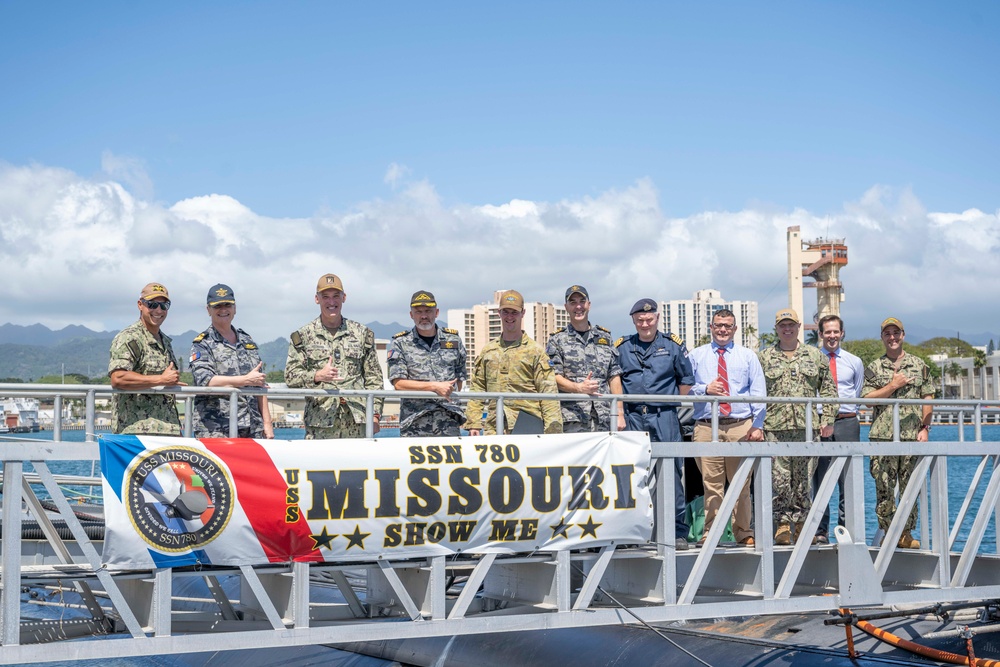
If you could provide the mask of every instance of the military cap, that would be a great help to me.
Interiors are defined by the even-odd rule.
[[[514,290],[506,290],[500,296],[498,302],[498,309],[511,308],[520,311],[524,311],[524,300],[521,294]]]
[[[589,301],[589,294],[586,288],[579,285],[574,285],[566,289],[565,297],[565,301],[569,301],[570,297],[574,294],[578,293],[582,295]]]
[[[159,283],[151,282],[144,286],[140,294],[140,298],[147,299],[162,297],[169,300],[169,295],[166,287]]]
[[[437,306],[435,297],[430,291],[418,291],[413,294],[410,301],[410,308],[423,307],[429,307],[433,308]]]
[[[777,311],[775,318],[775,324],[777,324],[784,320],[790,320],[800,325],[801,321],[796,311],[791,308],[785,308]]]
[[[889,317],[882,321],[880,328],[880,332],[885,330],[888,326],[894,326],[898,327],[901,331],[905,331],[903,324],[900,320],[894,317]]]
[[[632,307],[629,314],[633,315],[640,312],[657,312],[657,304],[652,298],[642,298],[636,302]]]
[[[207,305],[212,306],[224,304],[235,304],[235,296],[233,290],[228,286],[224,284],[216,284],[208,291],[207,300]]]
[[[320,293],[326,290],[333,289],[337,289],[341,291],[345,291],[341,280],[337,275],[330,273],[324,275],[318,280],[316,293]]]

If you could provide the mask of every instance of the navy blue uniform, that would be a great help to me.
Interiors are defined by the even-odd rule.
[[[621,378],[624,394],[645,394],[678,395],[680,385],[691,386],[695,381],[692,367],[688,357],[688,352],[681,339],[674,334],[665,335],[659,331],[647,347],[641,343],[637,333],[616,342],[622,374]],[[627,430],[647,431],[654,442],[678,442],[682,440],[681,431],[676,409],[679,403],[625,403]],[[677,457],[674,461],[675,473],[675,537],[686,538],[690,527],[685,523],[685,500],[681,477],[684,461]]]

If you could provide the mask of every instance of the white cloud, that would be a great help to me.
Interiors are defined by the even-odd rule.
[[[911,190],[876,186],[831,215],[754,206],[740,211],[708,211],[679,219],[663,214],[658,190],[650,180],[582,199],[545,202],[514,199],[502,205],[446,204],[429,181],[404,182],[389,198],[356,202],[350,209],[303,218],[266,218],[226,194],[209,194],[166,205],[139,197],[116,180],[94,180],[51,167],[0,165],[0,273],[6,293],[0,304],[0,322],[61,327],[75,322],[99,329],[119,329],[135,319],[135,301],[142,285],[154,279],[167,285],[175,302],[166,329],[174,333],[205,327],[204,292],[217,281],[235,289],[241,307],[237,323],[263,342],[288,333],[315,316],[314,287],[317,276],[333,271],[343,278],[348,295],[345,314],[361,321],[407,321],[406,299],[416,289],[432,289],[445,309],[487,301],[497,288],[518,288],[530,300],[560,302],[567,284],[587,285],[594,302],[593,319],[620,334],[628,327],[627,309],[638,297],[685,298],[706,286],[721,290],[724,297],[760,301],[762,328],[768,329],[768,314],[786,304],[786,227],[799,224],[804,237],[846,237],[850,263],[841,273],[847,295],[843,313],[854,337],[871,335],[881,318],[890,313],[926,327],[1000,332],[987,290],[1000,282],[1000,214],[979,211],[927,212]]]
[[[383,179],[383,182],[389,185],[395,190],[397,186],[406,176],[408,176],[411,170],[407,167],[393,162],[388,167]]]

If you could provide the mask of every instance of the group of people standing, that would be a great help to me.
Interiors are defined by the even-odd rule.
[[[678,335],[660,332],[658,305],[650,298],[639,299],[629,310],[636,333],[613,340],[610,330],[590,323],[590,297],[586,288],[573,284],[564,293],[570,324],[552,334],[544,348],[523,332],[524,298],[511,289],[499,297],[500,334],[480,351],[469,379],[466,348],[458,332],[436,324],[440,311],[433,293],[419,290],[409,299],[413,327],[392,337],[387,355],[389,380],[397,391],[433,392],[438,398],[403,398],[400,402],[400,429],[403,437],[475,435],[497,433],[496,401],[468,400],[464,408],[455,395],[467,383],[472,392],[647,396],[807,397],[842,400],[815,406],[812,420],[822,440],[860,441],[857,400],[864,398],[933,398],[935,391],[925,362],[903,350],[904,328],[897,318],[886,318],[880,329],[886,354],[864,368],[859,358],[840,348],[845,326],[838,316],[826,316],[818,323],[822,349],[799,343],[800,319],[794,309],[781,309],[775,316],[776,344],[757,353],[735,343],[736,317],[729,309],[716,310],[711,320],[711,341],[689,352]],[[346,294],[341,277],[328,273],[318,280],[315,297],[320,316],[291,334],[284,378],[290,388],[380,391],[383,382],[372,330],[342,315]],[[608,431],[614,416],[618,430],[647,431],[654,442],[676,442],[683,439],[676,402],[656,402],[624,399],[616,416],[604,400],[504,400],[503,430],[518,433],[518,420],[536,423],[544,433]],[[113,388],[131,390],[181,384],[170,339],[159,330],[171,305],[167,289],[157,282],[144,286],[137,304],[140,320],[120,332],[112,342],[109,372]],[[231,325],[236,311],[234,290],[220,283],[209,290],[206,306],[212,325],[192,341],[190,367],[197,386],[264,387],[265,376],[257,347],[248,333]],[[718,410],[718,441],[805,441],[806,404],[695,401],[693,441],[712,442],[712,410]],[[830,458],[775,457],[772,504],[777,544],[790,544],[799,537],[816,486],[829,465]],[[112,396],[112,427],[118,433],[180,435],[180,422],[172,395],[131,393]],[[361,438],[366,432],[366,398],[333,394],[307,398],[304,419],[307,439]],[[871,456],[871,471],[876,483],[878,524],[886,529],[895,510],[894,486],[904,489],[914,466],[914,457]],[[697,460],[705,486],[706,535],[717,517],[727,483],[733,481],[740,457],[704,457]],[[229,437],[229,396],[199,396],[195,399],[193,425],[195,437]],[[237,419],[240,437],[273,438],[266,396],[240,395]],[[900,440],[926,440],[930,427],[931,405],[900,405]],[[749,478],[740,490],[732,518],[735,539],[743,546],[754,545]],[[676,549],[689,549],[681,458],[674,465]],[[892,406],[875,405],[869,440],[893,440]],[[919,548],[911,533],[916,521],[912,512],[898,546]],[[829,513],[827,509],[814,540],[828,542]],[[378,432],[384,399],[375,397],[372,428]],[[843,492],[840,488],[840,522],[844,517]]]

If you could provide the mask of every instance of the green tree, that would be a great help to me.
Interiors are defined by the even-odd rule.
[[[266,373],[266,381],[268,384],[277,383],[283,383],[285,382],[283,370],[273,370]]]
[[[776,333],[765,333],[760,335],[759,340],[760,345],[760,349],[764,349],[775,345],[778,341],[778,337]]]
[[[813,329],[814,330],[810,330],[806,333],[805,340],[806,344],[814,346],[818,346],[819,342],[819,336],[817,330]]]
[[[985,368],[987,360],[986,357],[986,353],[978,349],[973,349],[973,365],[979,376],[980,392],[978,398],[984,398],[986,393],[986,377]]]
[[[974,348],[970,344],[957,338],[936,337],[923,342],[916,346],[928,354],[945,354],[951,357],[972,357]]]
[[[697,340],[695,344],[696,347],[710,343],[712,339],[710,334],[702,334]]]
[[[987,356],[990,356],[994,354],[995,350],[994,342],[991,338],[988,342],[987,350],[986,352]]]
[[[757,349],[759,346],[758,329],[752,325],[748,325],[743,329],[744,333],[744,339],[746,346],[751,349]]]

